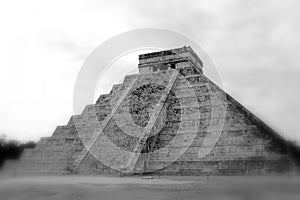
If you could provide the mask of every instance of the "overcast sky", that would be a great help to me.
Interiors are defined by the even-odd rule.
[[[298,127],[300,120],[300,69],[299,64],[300,40],[300,2],[296,0],[271,0],[254,0],[250,1],[240,0],[179,1],[155,0],[148,1],[138,0],[102,1],[90,0],[78,1],[74,0],[70,1],[54,0],[50,1],[32,0],[0,1],[0,134],[6,134],[10,139],[27,140],[37,140],[43,136],[50,136],[57,125],[62,125],[66,123],[73,112],[73,91],[76,77],[83,62],[92,51],[103,42],[115,35],[134,29],[148,27],[159,27],[178,31],[192,38],[204,47],[211,58],[215,63],[222,77],[225,90],[282,135],[291,140],[297,140],[300,144],[300,133]],[[115,77],[115,82],[119,82],[123,76]]]

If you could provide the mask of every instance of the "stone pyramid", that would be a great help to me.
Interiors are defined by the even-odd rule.
[[[25,150],[19,163],[23,170],[54,172],[68,172],[84,174],[90,174],[149,173],[167,175],[221,175],[244,174],[263,174],[277,172],[298,171],[299,149],[285,140],[210,80],[203,73],[203,62],[189,46],[165,51],[139,55],[139,74],[130,75],[126,76],[122,84],[114,85],[110,93],[101,95],[95,104],[86,106],[82,113],[71,117],[67,125],[57,127],[51,137],[41,138],[34,150]]]

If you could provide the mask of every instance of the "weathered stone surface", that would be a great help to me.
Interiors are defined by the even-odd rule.
[[[81,114],[72,117],[67,125],[57,127],[51,137],[41,138],[34,150],[25,150],[20,163],[24,169],[48,171],[70,171],[91,174],[119,174],[118,170],[125,166],[132,157],[137,155],[138,160],[134,160],[134,172],[138,173],[149,172],[165,175],[225,175],[248,174],[261,174],[294,170],[299,170],[299,152],[296,147],[286,141],[202,74],[202,62],[190,48],[185,48],[151,54],[140,55],[140,74],[126,76],[123,83],[114,86],[109,94],[101,95],[94,105],[87,105]],[[169,81],[172,77],[173,71],[178,70],[179,74],[171,85]],[[149,136],[145,141],[140,139],[145,133],[147,125]],[[136,152],[137,146],[142,143],[142,151]],[[151,120],[152,112],[157,112]],[[163,65],[169,65],[166,69]],[[162,98],[165,94],[167,98]]]

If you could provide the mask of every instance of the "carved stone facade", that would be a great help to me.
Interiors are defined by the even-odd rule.
[[[58,126],[51,137],[43,138],[39,141],[35,149],[25,151],[20,162],[23,168],[28,170],[62,172],[67,171],[85,174],[119,174],[119,168],[126,173],[151,173],[165,175],[217,175],[264,174],[272,172],[278,172],[297,171],[299,164],[299,153],[297,148],[282,138],[270,128],[211,81],[203,73],[203,63],[189,46],[171,50],[140,55],[139,74],[130,75],[125,77],[123,84],[115,85],[109,94],[101,95],[94,105],[88,105],[80,115],[72,116],[67,125],[63,126]]]

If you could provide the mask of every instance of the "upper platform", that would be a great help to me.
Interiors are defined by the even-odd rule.
[[[198,72],[203,73],[203,62],[193,50],[190,46],[186,47],[185,45],[184,47],[162,51],[144,54],[139,55],[139,65],[138,65],[140,74],[141,73],[147,73],[159,71],[163,70],[176,69],[193,66]]]

